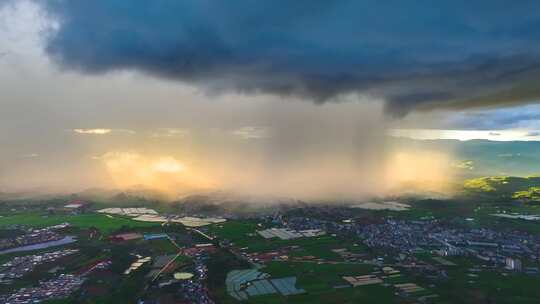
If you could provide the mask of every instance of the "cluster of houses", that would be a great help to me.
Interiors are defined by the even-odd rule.
[[[63,249],[65,250],[60,250],[38,254],[23,256],[17,256],[5,263],[0,266],[0,283],[11,283],[15,279],[21,278],[24,275],[32,271],[37,266],[42,264],[51,262],[56,261],[64,257],[77,253],[80,250],[74,249]]]

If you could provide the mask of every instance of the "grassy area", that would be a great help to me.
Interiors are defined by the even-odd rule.
[[[540,187],[529,187],[528,189],[514,192],[513,197],[515,199],[531,201],[540,201]]]
[[[540,282],[540,277],[516,273],[504,273],[499,270],[488,270],[482,266],[488,265],[485,261],[468,257],[445,257],[444,259],[456,264],[453,266],[445,266],[448,275],[448,279],[434,281],[417,277],[416,283],[424,287],[432,284],[436,285],[429,291],[440,296],[435,303],[447,304],[456,303],[472,304],[479,303],[537,303],[540,296],[540,291],[537,287]],[[470,271],[471,268],[478,268],[483,270],[478,272]]]
[[[38,228],[59,224],[67,222],[76,227],[81,228],[89,228],[94,227],[100,230],[104,234],[109,234],[112,232],[125,227],[126,228],[145,227],[158,226],[160,223],[154,223],[134,221],[128,218],[120,217],[110,217],[105,215],[99,214],[64,215],[49,215],[45,216],[38,214],[15,214],[17,215],[12,215],[0,217],[0,226],[19,225],[23,225]]]
[[[230,221],[220,224],[212,225],[208,226],[209,233],[217,236],[222,239],[227,239],[236,242],[242,242],[244,239],[246,244],[249,238],[248,234],[252,234],[258,229],[264,229],[259,227],[257,221],[247,220],[242,221],[238,221]]]
[[[212,255],[208,262],[208,278],[207,282],[212,298],[216,299],[216,303],[224,304],[233,303],[238,303],[235,299],[229,296],[226,291],[225,282],[227,274],[231,271],[237,269],[246,269],[251,267],[248,263],[225,251],[220,250]]]
[[[360,246],[353,247],[351,243],[329,235],[325,235],[317,237],[292,239],[293,240],[282,240],[278,238],[265,239],[256,233],[256,230],[260,230],[264,229],[252,221],[232,221],[224,224],[216,225],[210,227],[210,233],[217,236],[221,239],[227,239],[233,242],[236,247],[245,248],[247,252],[264,252],[273,250],[288,246],[297,246],[300,248],[291,252],[291,256],[306,256],[311,255],[319,258],[323,258],[329,260],[341,260],[340,256],[330,250],[340,248],[349,248],[358,253],[364,248]]]
[[[147,281],[145,276],[149,270],[143,266],[138,270],[133,272],[128,276],[124,277],[116,287],[102,297],[98,297],[93,301],[86,301],[86,303],[114,304],[121,303],[136,303],[139,298],[144,294],[144,287]]]
[[[287,246],[300,246],[299,250],[291,253],[296,256],[311,255],[320,258],[338,260],[339,256],[330,250],[332,249],[339,248],[343,248],[343,242],[334,237],[325,235],[325,236],[306,238],[302,238],[290,240],[283,240],[275,238],[269,239],[265,239],[261,237],[255,237],[245,244],[248,252],[262,252],[276,249]]]
[[[138,243],[142,246],[146,246],[152,250],[152,251],[155,255],[166,254],[174,254],[178,252],[178,248],[171,243],[172,242],[167,239],[157,239],[153,240],[147,240],[149,241],[142,240]]]
[[[441,303],[532,303],[537,303],[540,298],[540,291],[537,287],[540,283],[540,278],[518,274],[510,274],[506,276],[496,272],[485,271],[478,273],[478,277],[472,278],[467,274],[467,270],[463,268],[449,269],[449,280],[437,286],[435,292],[441,296]],[[457,290],[461,292],[454,292]]]
[[[399,303],[398,298],[393,295],[393,289],[379,285],[371,285],[369,286],[362,286],[354,288],[334,289],[328,292],[319,293],[311,292],[304,294],[286,297],[275,295],[253,297],[246,301],[240,302],[224,302],[227,303],[265,304],[280,304],[284,303],[291,304],[337,304],[377,303],[386,304]]]
[[[363,275],[371,273],[373,269],[372,265],[362,264],[321,264],[310,262],[270,262],[261,271],[268,273],[274,277],[279,277],[296,276],[299,287],[304,289],[309,292],[321,292],[334,290],[332,286],[345,284],[345,281],[340,277],[345,276]]]

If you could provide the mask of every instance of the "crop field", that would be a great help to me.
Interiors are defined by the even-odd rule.
[[[257,226],[257,222],[253,221],[246,220],[244,221],[229,221],[224,223],[211,225],[208,227],[210,234],[214,234],[223,239],[228,239],[236,243],[241,244],[246,244],[249,242],[249,238],[248,234],[253,233],[258,229],[264,229]]]
[[[277,294],[252,297],[245,301],[240,302],[225,294],[221,295],[220,303],[233,303],[266,304],[289,303],[307,303],[311,304],[316,303],[328,304],[341,303],[394,303],[393,289],[379,285],[364,286],[336,289],[332,286],[338,285],[342,285],[346,283],[341,277],[345,275],[361,275],[371,273],[373,269],[371,265],[359,264],[321,264],[309,262],[270,262],[259,271],[270,274],[272,278],[289,277],[293,276],[297,278],[296,288],[304,289],[307,293],[285,297],[285,296]]]
[[[351,264],[347,263],[337,264],[321,264],[313,262],[270,262],[261,271],[269,274],[273,277],[279,277],[296,276],[298,279],[298,286],[309,292],[322,292],[332,290],[334,285],[342,285],[346,283],[341,277],[344,276],[352,276],[368,274],[372,271],[372,266],[365,264]]]
[[[229,304],[235,303],[258,304],[280,304],[284,303],[315,304],[334,304],[338,303],[343,304],[370,303],[399,303],[393,293],[393,289],[379,285],[371,285],[369,286],[362,286],[353,288],[331,289],[321,292],[308,292],[304,294],[294,295],[285,297],[281,295],[265,295],[253,297],[247,300],[242,302],[235,300],[231,297],[227,299],[223,299],[218,303]]]
[[[306,256],[311,255],[320,258],[331,260],[342,260],[337,253],[331,251],[332,249],[345,248],[355,252],[362,252],[366,248],[363,246],[353,246],[353,244],[343,242],[343,240],[327,235],[315,237],[306,237],[288,240],[282,240],[278,238],[274,238],[266,239],[257,234],[255,231],[263,229],[253,222],[249,221],[236,221],[223,224],[210,226],[209,228],[211,233],[218,236],[221,239],[227,239],[233,242],[236,247],[245,248],[247,252],[263,252],[277,249],[288,246],[300,246],[297,250],[291,251],[291,256]]]
[[[160,225],[158,223],[153,223],[134,221],[128,218],[118,217],[109,217],[105,215],[97,214],[65,215],[51,215],[45,216],[37,214],[15,214],[17,215],[4,216],[0,217],[0,226],[19,225],[23,225],[38,228],[59,224],[67,222],[76,227],[81,228],[87,228],[94,227],[101,231],[104,234],[108,234],[123,227],[133,228],[140,227],[148,227]]]
[[[522,274],[513,274],[503,275],[499,273],[490,271],[484,271],[477,273],[478,277],[471,278],[468,274],[466,268],[459,267],[457,268],[450,268],[449,275],[451,279],[439,285],[434,291],[440,295],[440,303],[489,303],[491,299],[497,299],[495,303],[538,303],[537,301],[540,296],[540,290],[536,287],[540,285],[540,277],[533,277]],[[455,290],[463,291],[456,294]]]

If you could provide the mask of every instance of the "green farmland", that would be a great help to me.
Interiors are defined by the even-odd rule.
[[[94,227],[101,231],[104,234],[108,234],[124,227],[128,228],[147,227],[156,226],[160,224],[158,223],[141,222],[122,217],[110,217],[105,215],[99,214],[64,215],[51,215],[45,216],[37,214],[18,214],[14,215],[4,216],[0,217],[0,227],[3,227],[11,225],[22,225],[37,228],[60,224],[65,222],[69,223],[75,227],[82,228],[89,228]]]

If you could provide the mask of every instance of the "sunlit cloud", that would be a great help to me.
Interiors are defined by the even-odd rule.
[[[29,153],[31,154],[27,154],[21,155],[21,158],[26,158],[26,159],[30,158],[34,158],[39,157],[39,154],[35,153]]]
[[[267,128],[254,126],[246,126],[244,127],[243,127],[233,131],[233,135],[238,136],[244,139],[260,139],[269,137],[269,132]]]
[[[86,134],[99,135],[103,135],[108,134],[113,131],[110,129],[73,129],[73,132],[80,134]]]
[[[176,128],[160,128],[151,133],[150,137],[155,138],[159,138],[178,137],[183,137],[188,135],[189,134],[189,130],[188,129]]]
[[[153,162],[152,169],[156,171],[156,172],[173,173],[179,172],[184,170],[185,166],[177,160],[172,157],[162,157]]]
[[[106,135],[114,132],[115,133],[120,133],[135,134],[136,132],[132,130],[126,129],[116,129],[96,128],[77,128],[72,131],[78,134],[93,135]]]

